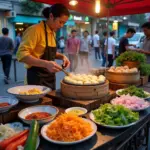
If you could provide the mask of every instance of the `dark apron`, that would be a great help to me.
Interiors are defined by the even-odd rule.
[[[52,73],[47,70],[47,69],[39,67],[34,67],[34,66],[28,69],[27,70],[27,83],[30,85],[43,85],[48,87],[52,89],[53,90],[55,90],[56,86],[55,87],[56,76],[55,78],[55,73]],[[49,47],[48,44],[48,39],[46,27],[46,24],[43,20],[45,33],[46,47],[44,53],[40,59],[51,61],[54,61],[56,56],[56,49],[57,51],[56,47]]]

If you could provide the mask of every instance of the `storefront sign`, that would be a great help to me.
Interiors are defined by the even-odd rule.
[[[113,22],[113,30],[118,30],[118,22]]]
[[[82,17],[80,15],[80,17],[78,16],[74,16],[73,19],[76,20],[82,21]]]
[[[88,16],[82,17],[84,16],[78,16],[71,15],[69,16],[69,20],[81,21],[88,22],[89,22],[89,17]]]

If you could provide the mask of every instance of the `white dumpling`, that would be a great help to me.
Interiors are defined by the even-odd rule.
[[[124,66],[124,69],[129,69],[129,67],[128,66]]]
[[[83,85],[83,82],[81,81],[77,81],[78,86],[79,85]]]
[[[110,69],[114,70],[116,68],[113,66],[111,66]]]

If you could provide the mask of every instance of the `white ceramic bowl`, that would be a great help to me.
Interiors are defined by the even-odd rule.
[[[81,116],[86,114],[87,113],[87,109],[86,109],[82,107],[72,107],[67,109],[66,108],[65,112],[68,113],[73,110],[80,110],[84,112],[83,114],[77,116]]]
[[[1,107],[0,108],[0,113],[6,112],[16,105],[18,104],[18,100],[15,98],[14,98],[7,96],[0,96],[0,103],[4,103],[5,102],[11,104],[9,106]]]
[[[25,123],[30,124],[32,123],[32,120],[29,120],[25,119],[26,116],[33,113],[38,112],[46,112],[51,114],[51,116],[43,119],[39,119],[37,120],[39,124],[43,124],[47,123],[51,121],[55,118],[59,111],[56,107],[47,105],[36,105],[38,106],[34,106],[26,108],[22,110],[18,113],[18,117]]]
[[[45,86],[30,85],[26,85],[24,86],[19,86],[10,88],[6,91],[9,93],[16,96],[19,100],[25,103],[31,103],[36,102],[40,99],[38,98],[41,98],[51,91],[51,89]],[[35,88],[41,90],[42,92],[41,94],[27,95],[19,94],[19,92],[23,91],[27,91],[31,89],[32,89]]]

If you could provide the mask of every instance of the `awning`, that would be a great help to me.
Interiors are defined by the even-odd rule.
[[[150,12],[150,0],[101,0],[101,5],[102,5],[100,14],[97,16],[95,12],[95,0],[78,0],[78,4],[75,6],[70,6],[69,4],[69,0],[33,0],[33,1],[45,3],[50,4],[61,3],[65,5],[68,9],[73,10],[74,10],[83,14],[85,14],[91,16],[100,17],[104,17],[108,16],[108,6],[110,6],[110,12],[109,16],[119,16],[133,14],[138,14],[143,13]]]
[[[17,15],[16,17],[8,19],[11,20],[9,21],[16,23],[16,22],[21,23],[35,24],[40,22],[40,21],[45,19],[41,17],[32,16],[29,16]]]

